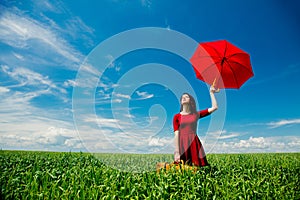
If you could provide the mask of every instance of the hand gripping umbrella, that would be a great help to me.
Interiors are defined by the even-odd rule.
[[[221,40],[217,41],[200,43],[190,60],[196,74],[197,78],[217,88],[239,88],[250,78],[254,75],[252,69],[249,54],[225,40]]]

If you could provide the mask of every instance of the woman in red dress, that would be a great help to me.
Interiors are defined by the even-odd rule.
[[[207,161],[205,153],[202,145],[197,135],[197,120],[210,114],[218,109],[217,102],[214,94],[216,90],[212,85],[210,88],[210,94],[212,106],[204,110],[198,111],[196,110],[196,106],[194,98],[188,93],[184,93],[181,97],[180,102],[181,106],[180,109],[180,113],[176,114],[173,119],[174,136],[175,142],[175,147],[174,158],[175,162],[179,162],[181,160],[190,165],[199,166],[205,166],[209,165]]]

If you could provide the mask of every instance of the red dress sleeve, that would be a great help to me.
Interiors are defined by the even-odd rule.
[[[173,117],[173,128],[174,132],[178,130],[179,130],[179,124],[180,126],[179,117],[181,115],[177,114]]]
[[[204,110],[198,111],[199,117],[200,118],[202,118],[211,114],[208,112],[208,108]]]

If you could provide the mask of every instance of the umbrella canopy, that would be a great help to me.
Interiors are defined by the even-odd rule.
[[[200,43],[190,60],[193,67],[195,71],[197,78],[211,85],[215,82],[214,86],[217,88],[239,88],[250,78],[254,75],[252,69],[249,54],[225,40],[221,40],[217,41]]]

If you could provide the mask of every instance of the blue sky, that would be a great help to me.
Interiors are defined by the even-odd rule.
[[[222,91],[216,95],[219,105],[219,110],[198,123],[198,134],[208,153],[281,152],[299,152],[300,148],[300,95],[298,91],[300,70],[300,56],[299,1],[265,1],[251,0],[207,1],[193,0],[185,2],[177,0],[168,1],[148,0],[55,1],[11,1],[5,0],[0,2],[0,125],[0,148],[5,149],[24,149],[28,150],[156,153],[173,152],[172,117],[179,109],[177,95],[187,91],[196,95],[199,110],[210,106],[208,86],[196,78],[190,64],[186,58],[193,53],[193,42],[202,42],[225,39],[238,46],[250,54],[254,76],[238,90],[231,89]],[[166,44],[173,51],[159,48]]]

